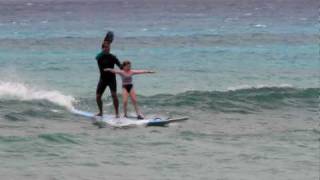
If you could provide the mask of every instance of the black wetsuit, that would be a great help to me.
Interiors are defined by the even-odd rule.
[[[110,91],[116,92],[117,90],[117,88],[116,77],[114,73],[106,71],[104,71],[104,69],[109,68],[113,69],[115,64],[120,68],[121,66],[120,62],[117,58],[117,57],[109,53],[104,52],[100,52],[96,57],[96,58],[100,72],[100,76],[99,83],[98,82],[96,93],[102,95],[108,85],[110,89]]]

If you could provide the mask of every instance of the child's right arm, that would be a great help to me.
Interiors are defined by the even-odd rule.
[[[104,71],[108,71],[116,74],[120,74],[123,72],[120,70],[113,69],[109,68],[105,68],[107,69],[104,69]]]

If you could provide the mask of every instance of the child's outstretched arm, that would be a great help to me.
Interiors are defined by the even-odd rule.
[[[155,71],[147,70],[131,70],[134,75],[139,74],[144,74],[151,73],[155,73]]]
[[[110,68],[106,68],[105,70],[104,68],[104,71],[108,71],[116,74],[120,74],[123,72],[120,70],[118,70]]]

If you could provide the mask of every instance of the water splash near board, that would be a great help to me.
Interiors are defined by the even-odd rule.
[[[170,118],[147,118],[142,120],[138,120],[131,118],[126,118],[122,117],[120,118],[116,118],[112,115],[105,115],[101,117],[99,116],[95,116],[95,114],[94,113],[73,109],[71,112],[74,114],[92,119],[94,123],[101,127],[108,125],[114,127],[122,127],[143,126],[165,126],[169,124],[170,123],[183,121],[188,120],[188,117]]]

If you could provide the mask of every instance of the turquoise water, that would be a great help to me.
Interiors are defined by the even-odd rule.
[[[114,1],[102,1],[98,0],[87,2],[83,0],[0,1],[0,162],[0,173],[3,179],[201,179],[237,180],[242,179],[317,179],[319,175],[319,66],[318,26],[317,1],[311,0],[302,2],[297,0],[247,1],[181,0],[167,1],[154,0]],[[98,69],[94,58],[100,50],[101,42],[107,30],[113,30],[116,36],[111,50],[120,60],[131,59],[134,68],[155,70],[156,74],[136,76],[134,82],[142,111],[148,116],[174,117],[190,116],[188,121],[163,128],[150,128],[140,127],[124,129],[104,128],[100,129],[84,118],[72,115],[70,109],[75,108],[92,112],[96,112],[95,91],[98,79]],[[110,93],[106,91],[104,98],[106,113],[112,113]]]

